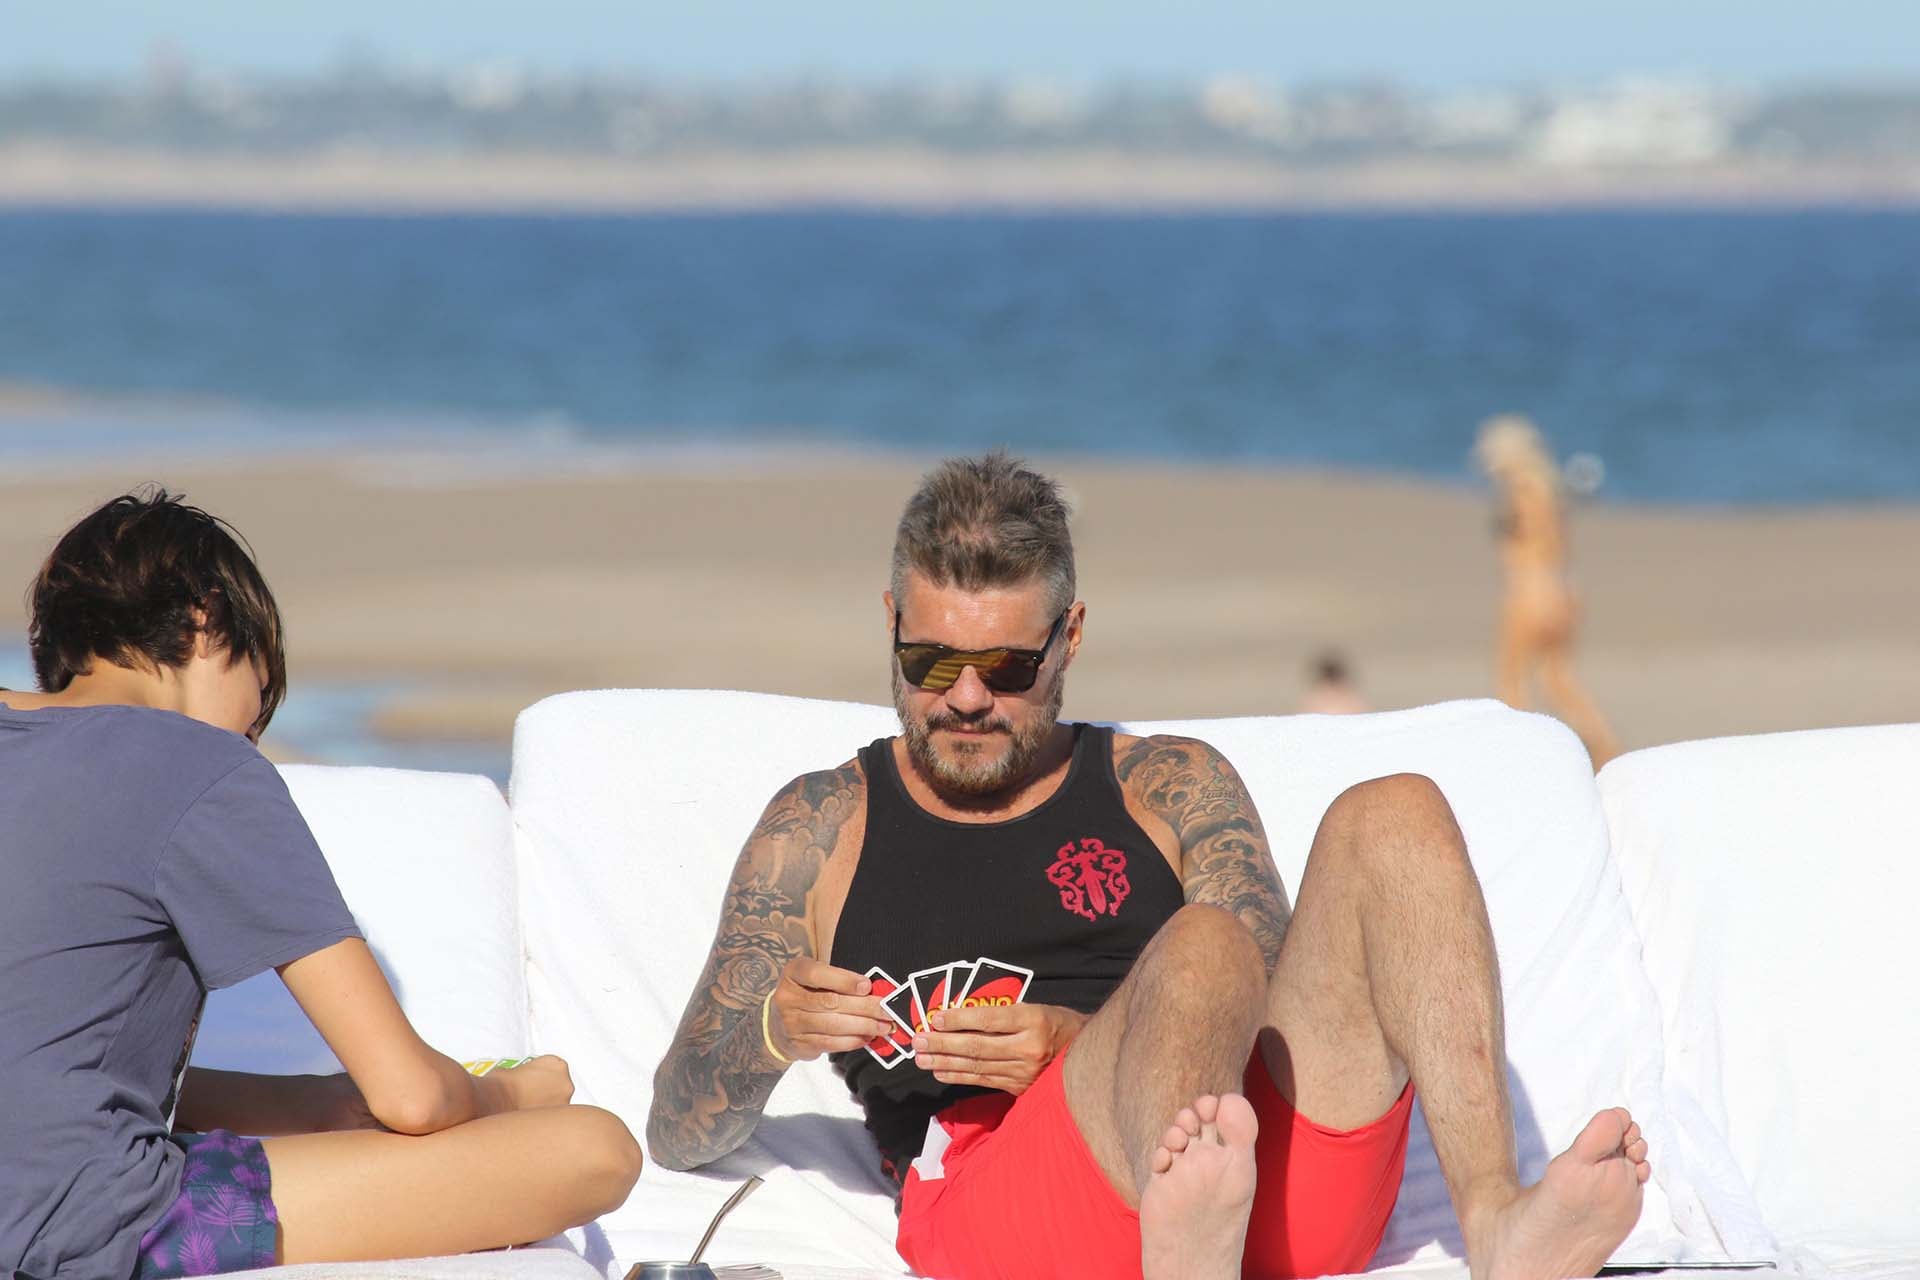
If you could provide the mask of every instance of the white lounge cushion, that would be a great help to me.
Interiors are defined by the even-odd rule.
[[[798,773],[833,766],[897,727],[891,709],[728,692],[610,691],[561,695],[523,712],[516,734],[512,800],[523,862],[534,1045],[567,1053],[586,1094],[642,1127],[653,1076],[705,956],[730,867],[766,799]],[[1659,1020],[1608,850],[1596,792],[1578,743],[1558,724],[1480,701],[1357,718],[1301,717],[1129,726],[1134,731],[1182,730],[1215,742],[1239,766],[1261,808],[1287,883],[1295,887],[1318,818],[1340,789],[1367,778],[1410,769],[1432,775],[1455,804],[1487,892],[1502,960],[1523,1172],[1532,1178],[1598,1107],[1630,1104],[1653,1139],[1660,1173],[1631,1249],[1635,1256],[1715,1255],[1717,1244],[1706,1203],[1684,1175],[1660,1094]],[[790,1071],[753,1143],[706,1175],[676,1175],[649,1167],[630,1202],[607,1222],[619,1257],[672,1256],[699,1232],[699,1220],[747,1170],[769,1173],[770,1184],[740,1210],[715,1248],[720,1259],[897,1270],[891,1206],[853,1103],[824,1063]],[[1422,1125],[1382,1259],[1433,1262],[1461,1247]]]
[[[526,1053],[529,1037],[512,826],[504,798],[490,780],[474,775],[383,769],[291,765],[280,770],[326,857],[340,888],[415,1028],[436,1048],[461,1060]],[[197,1065],[290,1073],[337,1070],[339,1066],[274,974],[268,973],[211,996],[195,1054]]]
[[[1611,762],[1599,779],[1616,852],[1663,1012],[1668,1088],[1723,1132],[1765,1220],[1784,1245],[1808,1246],[1837,1261],[1842,1251],[1881,1249],[1920,1254],[1920,1164],[1909,1149],[1920,1130],[1920,1094],[1910,1077],[1920,1050],[1920,1019],[1912,989],[1914,912],[1920,900],[1920,725],[1818,731],[1686,743],[1635,752]]]

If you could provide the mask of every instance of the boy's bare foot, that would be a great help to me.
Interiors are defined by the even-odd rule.
[[[1482,1218],[1484,1225],[1467,1241],[1473,1280],[1557,1280],[1594,1275],[1634,1227],[1640,1212],[1643,1185],[1650,1175],[1646,1143],[1638,1126],[1624,1107],[1598,1112],[1566,1151],[1551,1161],[1542,1180]]]
[[[1259,1124],[1249,1103],[1239,1095],[1203,1096],[1178,1114],[1150,1159],[1150,1177],[1140,1199],[1144,1280],[1238,1280],[1256,1177],[1254,1146]]]

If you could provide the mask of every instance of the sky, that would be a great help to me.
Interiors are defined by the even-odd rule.
[[[309,71],[332,65],[349,49],[375,51],[409,67],[447,67],[504,61],[543,71],[599,70],[722,82],[803,73],[866,79],[937,76],[1191,79],[1225,71],[1285,82],[1382,77],[1439,88],[1530,82],[1592,81],[1645,72],[1744,82],[1860,79],[1920,81],[1920,2],[1892,0],[1276,0],[745,0],[241,0],[0,0],[0,75],[46,74],[90,77],[138,72],[160,41],[209,66],[236,70]]]

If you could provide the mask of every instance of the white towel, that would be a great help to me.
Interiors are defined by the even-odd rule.
[[[1725,1136],[1767,1227],[1785,1244],[1812,1247],[1829,1257],[1864,1248],[1920,1252],[1920,1091],[1913,1079],[1920,1048],[1920,997],[1915,996],[1914,924],[1920,889],[1920,725],[1818,731],[1687,743],[1633,753],[1610,763],[1599,781],[1629,899],[1646,943],[1644,960],[1662,1000],[1668,1084]]]

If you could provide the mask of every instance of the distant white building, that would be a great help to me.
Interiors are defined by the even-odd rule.
[[[1417,118],[1417,129],[1420,141],[1435,146],[1511,145],[1520,135],[1529,118],[1527,104],[1518,93],[1490,90],[1480,90],[1450,94],[1428,100]]]
[[[1288,101],[1268,85],[1248,77],[1236,75],[1219,75],[1208,80],[1202,88],[1199,103],[1202,116],[1212,125],[1224,131],[1269,144],[1284,144],[1294,140],[1298,131],[1295,115]]]
[[[1007,86],[1002,92],[1000,106],[1002,117],[1015,128],[1031,132],[1063,132],[1081,122],[1088,112],[1087,96],[1070,85],[1055,81],[1034,79],[1020,81]]]
[[[1533,129],[1522,150],[1526,156],[1542,164],[1569,167],[1700,164],[1718,159],[1729,151],[1738,112],[1734,99],[1701,86],[1684,82],[1637,80],[1625,82],[1603,92],[1558,99]]]

